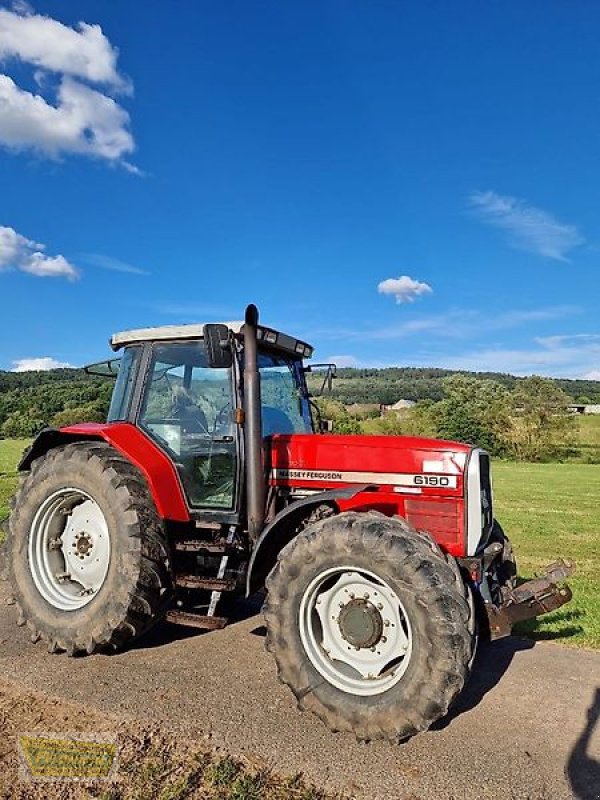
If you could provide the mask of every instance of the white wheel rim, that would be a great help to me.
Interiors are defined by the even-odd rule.
[[[383,693],[399,682],[409,665],[412,653],[413,637],[408,616],[397,594],[385,580],[370,571],[348,566],[327,569],[314,578],[305,591],[300,605],[299,620],[300,637],[307,655],[314,667],[330,684],[350,695],[369,696]],[[371,636],[362,641],[349,635],[352,630],[357,628]]]
[[[110,563],[110,535],[104,514],[96,502],[88,493],[76,488],[66,488],[54,493],[45,500],[36,513],[30,531],[28,547],[28,555],[30,570],[36,588],[49,604],[62,611],[71,611],[79,609],[91,602],[104,584]]]

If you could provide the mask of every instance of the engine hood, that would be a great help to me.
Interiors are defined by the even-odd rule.
[[[274,482],[298,486],[307,484],[319,488],[346,483],[370,483],[393,486],[405,486],[434,485],[436,475],[442,478],[441,485],[458,490],[462,488],[462,476],[472,447],[461,443],[416,437],[293,434],[289,435],[277,435],[267,438],[267,456]],[[447,482],[443,476],[452,476]]]

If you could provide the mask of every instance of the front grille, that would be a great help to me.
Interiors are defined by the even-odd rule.
[[[426,531],[433,536],[440,545],[446,549],[458,546],[460,541],[462,508],[455,498],[450,499],[430,498],[426,500],[407,498],[405,502],[405,514],[407,521],[413,525],[416,529]]]

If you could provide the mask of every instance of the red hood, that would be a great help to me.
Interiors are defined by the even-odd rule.
[[[270,451],[271,467],[278,470],[307,470],[375,473],[461,475],[472,446],[460,443],[415,437],[389,436],[331,435],[298,434],[285,435],[270,436]],[[324,478],[323,486],[329,482]]]

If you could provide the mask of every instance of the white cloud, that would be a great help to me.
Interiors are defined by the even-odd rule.
[[[49,256],[44,253],[45,246],[23,236],[10,227],[0,226],[0,272],[14,269],[41,277],[65,277],[71,280],[77,279],[79,274],[76,268],[61,255]]]
[[[38,357],[36,358],[26,358],[13,361],[11,371],[16,372],[39,371],[46,371],[61,368],[68,368],[74,366],[66,362],[62,362],[50,357]]]
[[[48,71],[69,75],[95,83],[103,83],[120,90],[128,88],[128,83],[117,71],[118,50],[112,46],[99,25],[91,25],[80,21],[74,29],[46,16],[31,14],[22,8],[18,11],[0,10],[0,60],[15,58]]]
[[[333,328],[312,330],[312,338],[352,341],[357,340],[400,340],[425,332],[444,340],[451,339],[472,338],[485,332],[515,329],[535,322],[557,320],[578,314],[581,309],[576,306],[565,305],[533,309],[510,310],[496,315],[471,309],[453,309],[439,314],[425,315],[401,320],[389,325],[370,328]]]
[[[383,281],[378,284],[378,292],[382,294],[393,295],[399,304],[411,302],[414,302],[416,298],[422,295],[432,293],[432,288],[426,283],[414,279],[406,275],[395,278],[389,278]]]
[[[138,275],[148,275],[150,272],[110,256],[94,253],[86,253],[81,256],[83,261],[93,266],[112,271]]]
[[[592,370],[581,376],[585,379],[589,380],[600,381],[600,370]]]
[[[134,150],[134,140],[129,130],[130,116],[107,92],[129,91],[129,82],[117,72],[117,51],[103,34],[100,26],[81,23],[74,29],[48,17],[17,11],[0,10],[0,61],[6,65],[18,60],[33,65],[38,86],[53,92],[53,76],[58,75],[55,97],[50,98],[20,88],[8,74],[0,74],[0,144],[15,150],[30,149],[52,158],[71,153],[86,155],[120,163],[132,172],[140,172],[123,159]],[[81,81],[104,85],[102,92],[90,87]]]
[[[584,243],[584,238],[576,226],[562,222],[548,212],[530,205],[525,201],[514,197],[500,195],[493,191],[477,192],[470,194],[469,205],[480,220],[485,223],[501,229],[508,233],[510,242],[513,247],[560,261],[568,261],[567,254],[576,247]]]
[[[384,361],[360,358],[350,354],[343,354],[341,355],[332,355],[325,359],[325,363],[335,364],[339,368],[358,368],[381,369],[396,365],[389,362]]]
[[[600,361],[600,335],[581,334],[577,335],[546,337],[535,340],[529,348],[485,348],[468,352],[457,356],[439,356],[438,365],[451,369],[507,372],[518,375],[537,374],[560,377],[576,378],[581,376],[591,378],[592,373],[600,374],[596,368]]]
[[[361,362],[355,356],[346,354],[347,355],[334,355],[330,356],[327,360],[328,363],[332,363],[341,368],[350,367],[355,368],[360,366]]]

